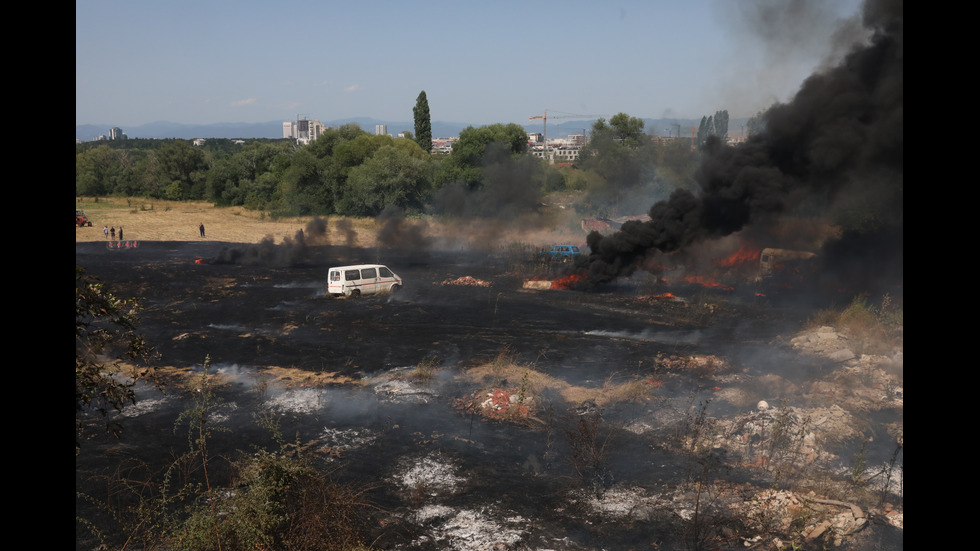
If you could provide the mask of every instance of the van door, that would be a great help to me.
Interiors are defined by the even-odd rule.
[[[344,271],[344,278],[345,282],[344,287],[344,293],[348,295],[361,293],[360,286],[360,270],[356,269],[349,269]]]
[[[361,269],[361,283],[363,287],[362,293],[366,294],[372,294],[379,291],[380,285],[378,275],[378,270],[373,267],[371,268],[365,268]]]

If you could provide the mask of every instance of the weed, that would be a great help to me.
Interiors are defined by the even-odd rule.
[[[852,466],[850,482],[854,485],[862,485],[864,482],[863,478],[866,472],[867,465],[865,456],[867,445],[870,439],[863,438],[860,446],[854,458]]]
[[[830,309],[821,311],[810,320],[809,326],[827,325],[836,326],[839,330],[848,334],[853,345],[855,353],[889,353],[901,342],[903,333],[903,309],[894,298],[887,294],[882,297],[879,305],[870,304],[866,297],[860,296],[856,297],[845,307],[839,310]]]
[[[490,373],[499,378],[509,371],[509,369],[517,363],[517,354],[513,352],[510,346],[505,346],[488,365],[490,369]]]
[[[411,378],[421,383],[425,383],[431,381],[434,377],[441,362],[439,358],[433,355],[430,355],[419,362],[411,373]]]
[[[611,482],[612,476],[607,470],[605,465],[608,452],[609,432],[602,426],[601,415],[597,412],[591,415],[580,417],[574,429],[566,429],[565,433],[572,452],[570,460],[573,468],[587,486],[591,488],[597,498],[601,498],[606,488]]]
[[[903,464],[898,463],[898,459],[903,451],[903,442],[898,442],[896,447],[881,474],[882,474],[884,479],[880,486],[879,506],[884,504],[891,492],[895,477],[898,476],[898,489],[897,494],[900,500],[903,494],[902,487],[903,483],[902,478]],[[896,466],[898,471],[896,474]]]
[[[76,512],[81,504],[98,516],[88,519],[76,514],[78,527],[115,548],[169,549],[174,551],[295,549],[332,551],[368,548],[360,535],[366,528],[367,510],[373,506],[365,499],[370,487],[357,487],[331,481],[329,472],[319,469],[315,453],[316,443],[288,442],[282,437],[278,417],[270,412],[256,417],[257,424],[269,430],[277,445],[275,451],[257,450],[229,463],[227,487],[217,483],[209,443],[215,431],[221,430],[214,419],[216,410],[223,405],[214,392],[214,378],[209,374],[211,358],[206,358],[203,370],[190,391],[194,398],[192,406],[179,416],[174,428],[186,427],[189,449],[175,457],[160,476],[149,465],[126,459],[113,473],[93,482],[107,491],[103,498],[77,492]]]

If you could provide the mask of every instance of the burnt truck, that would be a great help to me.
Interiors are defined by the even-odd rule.
[[[759,270],[755,281],[759,283],[771,283],[785,285],[791,285],[804,282],[816,267],[817,254],[809,251],[772,248],[764,248],[760,253]]]

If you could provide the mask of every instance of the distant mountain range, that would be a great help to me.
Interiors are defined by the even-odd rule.
[[[162,121],[131,127],[120,127],[127,137],[155,139],[175,138],[182,139],[211,138],[282,138],[282,121],[275,121],[256,123],[220,123],[201,125],[175,123]],[[646,133],[660,135],[689,136],[692,128],[699,127],[700,119],[643,119]],[[394,136],[404,131],[414,132],[414,122],[393,122],[363,117],[320,122],[328,126],[335,127],[354,122],[367,132],[373,133],[376,125],[387,124],[387,133]],[[548,124],[548,138],[561,138],[573,134],[588,132],[595,120],[565,121]],[[432,121],[432,134],[434,138],[445,138],[457,136],[464,129],[470,126],[484,126],[479,124]],[[108,135],[112,125],[87,125],[76,125],[76,140],[92,141]],[[746,119],[732,119],[729,124],[729,135],[738,135]],[[540,122],[524,125],[527,132],[540,132],[542,128]]]

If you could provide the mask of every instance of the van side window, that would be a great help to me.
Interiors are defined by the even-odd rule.
[[[362,279],[373,279],[377,278],[377,270],[374,268],[366,268],[361,270],[361,275]]]
[[[393,273],[387,268],[385,267],[381,267],[380,266],[379,271],[381,277],[393,277]]]
[[[345,270],[345,281],[355,281],[360,279],[360,274],[359,270]]]
[[[338,271],[331,271],[330,274],[330,280],[333,281],[340,281],[340,272]]]

